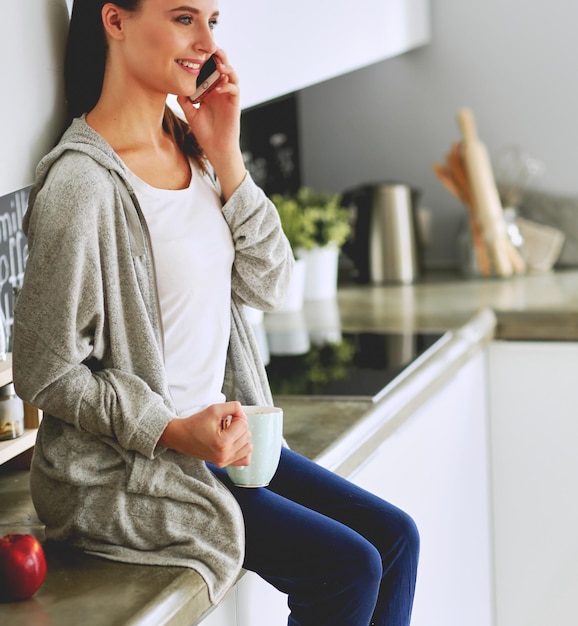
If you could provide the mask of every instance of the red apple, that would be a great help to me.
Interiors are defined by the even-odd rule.
[[[0,601],[8,601],[23,600],[31,597],[40,587],[45,579],[47,568],[45,556],[41,543],[33,536],[28,534],[9,534],[0,539]]]

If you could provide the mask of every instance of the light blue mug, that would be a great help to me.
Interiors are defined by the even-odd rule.
[[[246,466],[226,466],[226,472],[235,485],[242,487],[260,487],[268,485],[276,472],[281,454],[283,426],[283,412],[281,408],[265,406],[242,406],[243,411],[247,417],[249,429],[252,435],[251,442],[253,446],[250,465]]]

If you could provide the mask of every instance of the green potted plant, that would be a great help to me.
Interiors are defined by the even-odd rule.
[[[302,248],[309,250],[317,247],[334,246],[340,249],[350,235],[350,218],[349,211],[341,205],[342,195],[316,191],[307,187],[302,187],[296,194],[294,199],[303,212],[307,230],[309,235],[303,243]]]
[[[349,236],[351,228],[349,211],[341,205],[341,195],[318,191],[303,186],[294,196],[273,195],[272,200],[279,212],[284,230],[290,242],[296,258],[305,261],[305,273],[304,300],[324,299],[336,296],[339,251]]]
[[[307,218],[303,209],[295,196],[287,196],[279,194],[273,194],[271,199],[277,209],[285,235],[288,239],[296,259],[298,259],[298,251],[304,248],[308,248],[314,245],[315,225],[312,220]]]

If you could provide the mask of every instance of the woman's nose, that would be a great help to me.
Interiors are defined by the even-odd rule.
[[[197,36],[193,47],[198,50],[208,54],[213,54],[217,50],[217,46],[214,40],[213,32],[211,28],[207,25],[197,32]]]

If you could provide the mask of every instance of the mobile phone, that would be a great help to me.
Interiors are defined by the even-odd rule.
[[[194,93],[189,98],[192,103],[196,104],[214,88],[218,83],[221,77],[221,75],[217,68],[217,63],[219,60],[212,54],[207,61],[202,66],[196,82],[197,87]]]

